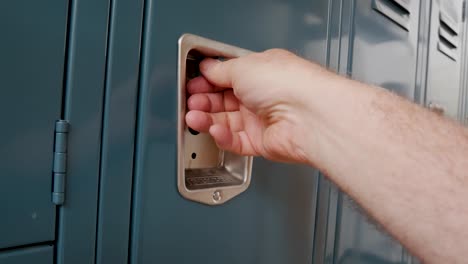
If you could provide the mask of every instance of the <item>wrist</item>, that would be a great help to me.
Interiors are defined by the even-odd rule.
[[[304,158],[302,162],[325,171],[324,167],[328,154],[334,146],[332,146],[340,140],[333,137],[340,129],[340,123],[343,116],[348,114],[346,110],[346,102],[349,98],[350,87],[353,81],[333,73],[317,65],[313,65],[315,67],[304,83],[305,83],[302,95],[300,99],[298,115],[298,130],[300,135],[296,137],[299,142],[301,151]]]

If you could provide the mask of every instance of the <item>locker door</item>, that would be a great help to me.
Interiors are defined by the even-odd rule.
[[[410,99],[414,98],[415,88],[415,81],[417,46],[419,10],[419,0],[360,0],[355,1],[351,51],[352,53],[348,71],[354,79],[384,87]]]
[[[49,245],[45,245],[43,246],[35,246],[27,248],[8,250],[0,253],[0,264],[26,264],[30,263],[39,264],[49,264],[53,263],[54,259],[54,250],[53,246]]]
[[[461,83],[460,81],[461,86],[460,90],[462,101],[460,107],[462,113],[459,118],[465,126],[468,125],[468,91],[467,87],[468,83],[468,56],[467,58],[468,47],[467,43],[468,39],[468,29],[465,23],[467,15],[467,11],[466,6],[467,2],[465,0],[462,17],[463,25],[463,31],[462,44],[463,42],[461,53]]]
[[[463,0],[446,0],[440,1],[436,0],[432,1],[431,18],[431,30],[429,38],[429,50],[426,101],[426,105],[434,110],[456,119],[459,117],[459,100],[461,89],[461,75],[460,77],[462,58],[462,34],[463,30],[462,13]]]
[[[419,9],[419,1],[411,0],[402,1],[394,0],[355,0],[350,13],[352,21],[350,37],[350,54],[348,64],[348,73],[355,79],[384,87],[412,100],[415,93],[415,75],[416,71]],[[404,260],[406,254],[401,245],[382,232],[364,216],[353,202],[346,196],[342,194],[339,200],[336,237],[335,260],[339,263],[399,263]]]
[[[248,190],[223,205],[211,207],[186,200],[179,195],[176,184],[177,86],[177,39],[184,33],[190,33],[249,49],[258,51],[273,47],[287,48],[324,64],[326,60],[328,0],[314,1],[305,0],[293,1],[262,0],[258,1],[209,1],[149,0],[146,4],[144,30],[136,149],[130,255],[133,263],[310,263],[312,258],[317,180],[316,171],[306,167],[276,164],[259,159],[254,159],[252,182]]]
[[[0,43],[0,111],[2,126],[0,133],[0,211],[2,215],[0,222],[0,248],[54,240],[55,208],[51,201],[52,179],[52,163],[55,120],[61,119],[62,87],[64,68],[68,1],[56,1],[14,0],[16,1],[0,1],[0,31],[2,35]]]

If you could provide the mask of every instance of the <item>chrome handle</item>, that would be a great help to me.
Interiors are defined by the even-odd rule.
[[[186,86],[187,80],[196,77],[199,73],[198,66],[200,61],[206,57],[219,57],[228,59],[248,55],[250,51],[190,34],[185,34],[179,38],[178,69],[178,164],[177,183],[179,192],[184,198],[205,204],[212,205],[222,204],[238,195],[247,189],[250,183],[253,158],[241,156],[218,149],[214,141],[210,135],[205,133],[199,133],[188,128],[185,123],[186,105]]]

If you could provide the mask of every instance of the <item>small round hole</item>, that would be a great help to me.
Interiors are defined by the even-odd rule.
[[[197,155],[196,153],[192,153],[191,156],[192,159],[196,159]]]
[[[192,128],[189,127],[188,129],[191,134],[194,135],[198,135],[200,132],[197,131],[192,129]]]

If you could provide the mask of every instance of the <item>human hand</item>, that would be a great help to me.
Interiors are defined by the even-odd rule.
[[[262,156],[271,160],[287,162],[309,162],[304,143],[305,138],[311,137],[307,120],[311,113],[311,100],[313,85],[319,76],[332,74],[322,68],[291,53],[283,50],[269,50],[261,53],[257,53],[223,62],[212,59],[205,59],[200,64],[200,70],[203,76],[190,80],[187,85],[187,89],[190,96],[187,103],[189,111],[186,116],[186,124],[193,129],[203,132],[209,132],[219,147],[225,150],[242,155]]]
[[[222,62],[207,58],[199,66],[204,77],[198,77],[188,82],[187,89],[191,95],[188,99],[187,125],[196,130],[210,133],[220,148],[243,155],[260,155],[272,160],[306,163],[318,169],[363,208],[393,236],[423,261],[434,263],[465,263],[467,258],[468,210],[459,210],[466,202],[468,181],[466,175],[468,144],[468,130],[458,124],[428,111],[386,90],[341,77],[285,51],[272,50]]]

